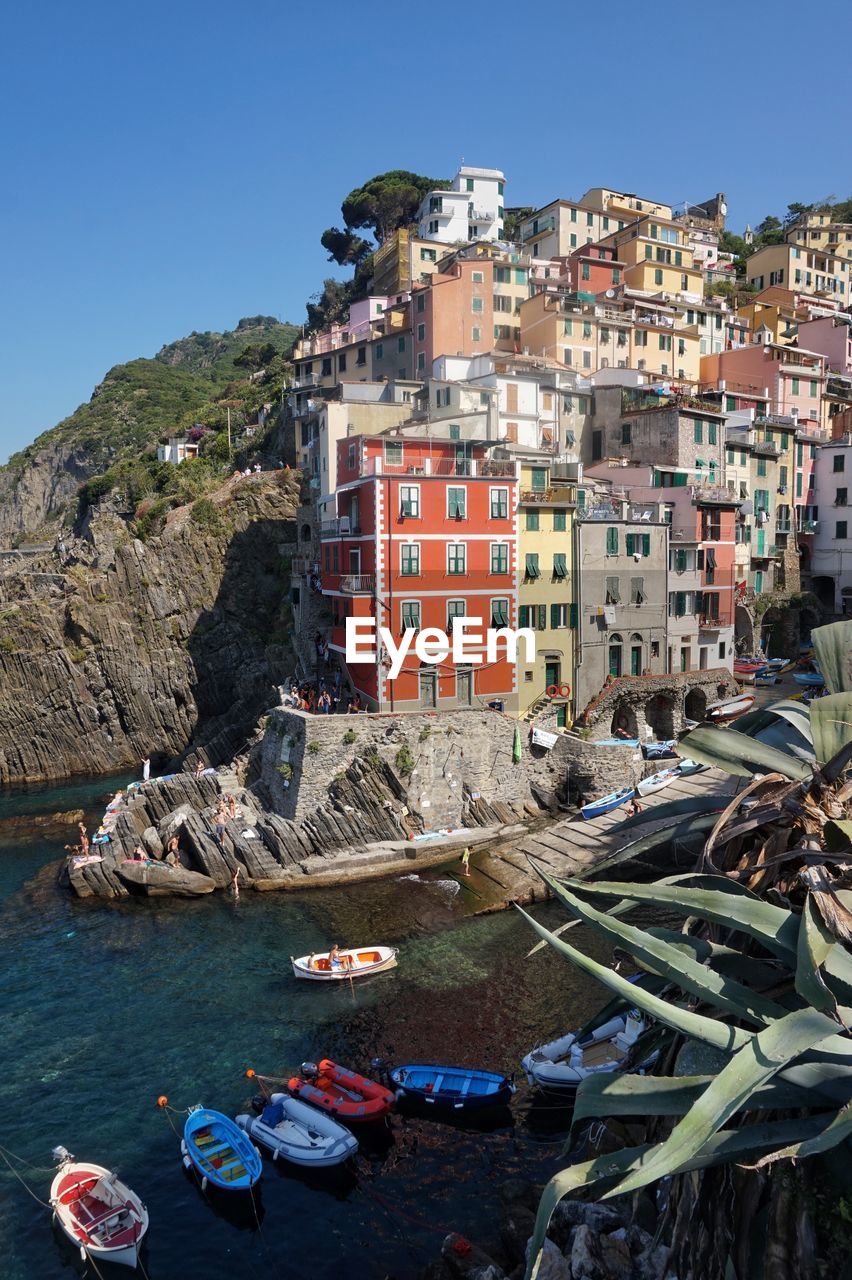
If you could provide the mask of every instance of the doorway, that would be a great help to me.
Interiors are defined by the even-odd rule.
[[[421,707],[428,709],[437,709],[437,673],[433,670],[421,669],[419,673],[419,698]]]

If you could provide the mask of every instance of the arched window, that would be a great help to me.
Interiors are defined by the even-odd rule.
[[[619,633],[614,633],[610,636],[609,645],[609,674],[615,678],[620,677],[622,673],[622,648],[623,642],[622,637]]]

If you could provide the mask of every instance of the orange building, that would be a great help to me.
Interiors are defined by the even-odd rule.
[[[431,375],[433,360],[440,356],[469,356],[490,352],[495,346],[494,285],[492,260],[483,259],[457,260],[448,273],[435,273],[424,286],[414,289],[411,302],[411,319],[413,334],[414,376],[420,378]]]
[[[492,627],[517,627],[517,468],[514,460],[492,460],[484,444],[383,436],[358,436],[338,442],[337,519],[322,526],[322,590],[331,602],[333,621],[331,648],[337,651],[366,710],[396,711],[494,705],[512,711],[517,703],[516,669],[501,643],[493,660],[486,661],[485,632]],[[482,643],[471,643],[472,659],[455,665],[451,655],[439,662],[421,662],[411,647],[395,680],[388,678],[391,656],[385,644],[375,645],[367,627],[363,647],[377,651],[371,660],[346,663],[346,618],[376,619],[376,627],[387,627],[396,647],[406,634],[434,627],[450,636],[459,618],[470,619],[472,635],[482,634]]]

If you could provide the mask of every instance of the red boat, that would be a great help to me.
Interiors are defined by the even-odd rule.
[[[288,1082],[288,1090],[292,1095],[348,1122],[365,1122],[383,1118],[395,1104],[395,1094],[381,1085],[324,1058],[317,1066],[311,1063],[302,1064],[301,1077],[293,1077]]]

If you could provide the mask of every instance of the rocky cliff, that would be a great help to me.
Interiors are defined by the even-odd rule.
[[[213,762],[234,756],[261,711],[278,700],[276,685],[294,666],[289,644],[289,561],[295,536],[296,479],[287,471],[229,482],[201,503],[172,512],[160,536],[143,542],[133,537],[126,522],[106,507],[90,517],[84,538],[69,542],[69,559],[63,566],[53,554],[0,565],[0,781],[57,777],[76,772],[105,772],[137,763],[148,753],[160,767],[192,745]]]

